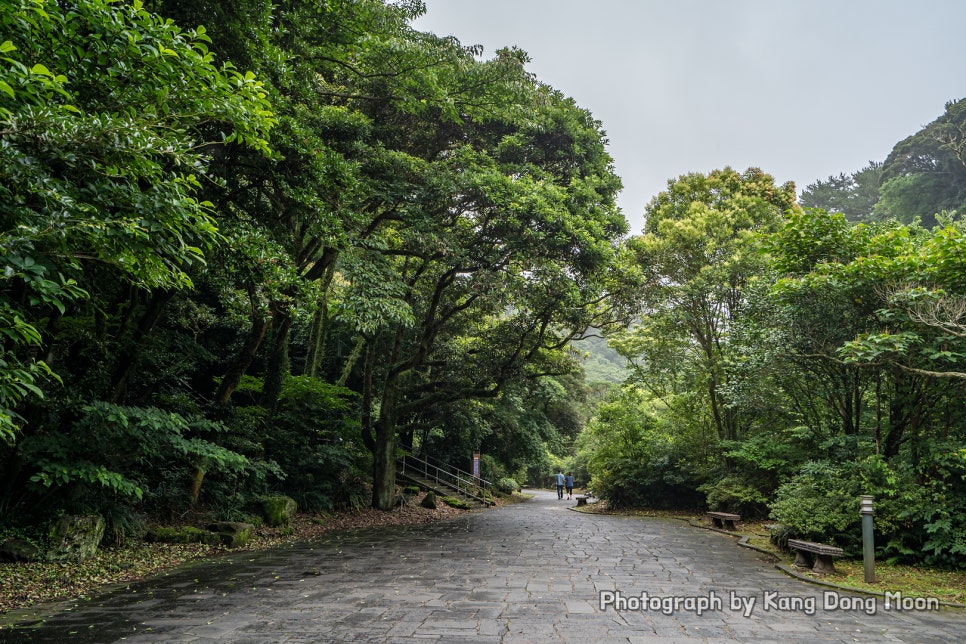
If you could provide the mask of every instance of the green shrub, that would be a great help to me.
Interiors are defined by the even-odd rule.
[[[771,504],[771,517],[787,527],[799,538],[816,541],[834,541],[858,521],[859,498],[852,493],[841,469],[825,462],[812,462],[803,467],[802,471],[790,481],[779,487],[776,501]]]
[[[285,479],[278,490],[296,500],[300,508],[311,511],[330,511],[337,508],[364,507],[369,501],[369,478],[371,470],[371,455],[361,443],[357,394],[346,388],[330,384],[316,378],[301,376],[286,378],[273,418],[266,421],[264,440],[266,457],[276,461],[284,472],[299,474]]]
[[[63,511],[82,512],[108,510],[116,516],[113,532],[117,535],[128,532],[127,526],[135,523],[117,503],[133,506],[143,501],[154,507],[173,503],[184,505],[196,474],[239,474],[252,466],[247,457],[216,442],[219,436],[229,430],[222,423],[197,416],[186,416],[152,407],[127,407],[96,401],[78,410],[76,420],[58,432],[38,433],[25,437],[18,448],[25,469],[30,471],[28,489],[39,498],[59,497],[63,502]],[[177,502],[165,497],[171,494]]]
[[[706,494],[708,507],[713,510],[736,512],[746,517],[755,516],[761,516],[767,513],[767,498],[757,489],[736,476],[729,476],[714,482],[709,482],[697,488]]]
[[[494,483],[496,490],[505,494],[510,494],[520,489],[517,481],[509,477],[500,478],[495,484]]]
[[[480,464],[481,472],[483,477],[492,481],[498,480],[507,476],[506,468],[501,462],[491,455],[483,453],[480,457]]]
[[[703,496],[695,488],[700,482],[692,470],[697,464],[681,434],[680,428],[669,422],[651,407],[644,391],[628,386],[599,408],[578,440],[578,455],[592,477],[590,485],[598,497],[606,500],[613,508],[679,508],[696,507],[703,504]]]
[[[787,553],[791,551],[788,545],[788,539],[794,537],[792,530],[788,527],[781,524],[774,524],[769,527],[769,541],[781,551]]]
[[[893,463],[875,455],[857,462],[838,463],[812,462],[805,465],[797,476],[779,488],[776,500],[771,504],[772,516],[797,537],[839,545],[856,557],[862,550],[860,495],[870,494],[874,497],[877,555],[892,562],[913,563],[949,567],[966,567],[966,459],[950,449],[923,460],[918,470],[900,461]],[[924,441],[920,448],[925,452],[930,448]]]
[[[886,506],[886,510],[894,515],[891,530],[883,535],[882,555],[892,562],[921,563],[931,566],[966,568],[966,450],[939,449],[927,458],[914,477],[908,476],[897,502]],[[878,540],[881,509],[876,501],[876,523]]]

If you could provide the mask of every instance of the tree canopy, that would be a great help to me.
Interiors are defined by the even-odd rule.
[[[964,154],[966,98],[946,103],[944,113],[914,134],[896,144],[886,159],[880,162],[872,161],[861,170],[848,174],[843,173],[809,185],[800,193],[801,206],[845,214],[850,221],[875,221],[892,218],[906,224],[916,221],[929,229],[938,223],[938,216],[945,212],[952,214],[962,211],[966,193],[966,169]]]
[[[746,183],[732,170],[682,177],[651,203],[646,234],[632,241],[646,281],[637,326],[613,342],[636,368],[624,389],[599,408],[577,443],[600,492],[617,505],[667,507],[690,504],[773,518],[794,536],[837,543],[853,552],[859,542],[858,496],[875,495],[878,546],[882,555],[897,560],[964,566],[966,438],[961,430],[962,341],[963,305],[963,224],[951,215],[940,215],[933,229],[893,219],[852,222],[843,214],[797,206],[792,186],[772,192],[764,175]],[[756,201],[754,194],[779,197]]]
[[[271,490],[287,491],[317,509],[358,502],[365,488],[376,508],[393,508],[397,449],[418,449],[437,435],[462,440],[449,415],[464,415],[474,450],[529,430],[482,431],[500,413],[531,429],[534,459],[577,429],[545,381],[564,382],[580,369],[566,346],[587,331],[625,324],[637,275],[622,244],[627,225],[614,200],[620,186],[600,124],[585,110],[526,71],[527,54],[509,47],[484,60],[479,49],[412,29],[421,3],[216,3],[75,1],[60,3],[37,0],[4,4],[4,74],[0,81],[4,267],[0,316],[5,339],[0,375],[4,507],[24,520],[75,508],[107,512],[123,527],[122,506],[161,514],[188,505],[238,506]],[[530,419],[506,400],[526,391],[546,391],[547,408]],[[525,477],[530,464],[504,449],[506,462],[488,460],[494,471]]]
[[[800,195],[759,168],[684,174],[646,205],[644,232],[632,238],[615,198],[621,189],[601,123],[591,113],[529,72],[527,53],[509,46],[486,59],[481,48],[414,29],[420,1],[280,2],[12,0],[0,6],[0,266],[0,537],[29,530],[66,511],[106,515],[113,542],[138,534],[140,521],[190,515],[238,520],[265,494],[288,493],[307,509],[396,505],[396,458],[409,450],[458,466],[480,452],[483,474],[511,490],[524,482],[540,486],[553,468],[573,470],[615,506],[709,507],[771,517],[794,535],[855,547],[858,494],[876,494],[880,551],[893,559],[961,566],[966,562],[966,409],[960,394],[966,375],[966,231],[960,218],[966,175],[963,100],[949,102],[940,118],[896,145],[888,159],[811,185]],[[606,338],[629,366],[588,382],[581,364],[588,345]]]

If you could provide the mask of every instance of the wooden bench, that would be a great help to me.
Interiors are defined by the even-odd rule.
[[[809,568],[814,574],[835,574],[833,557],[843,556],[843,550],[837,547],[824,544],[793,539],[788,539],[788,546],[796,550],[796,557],[794,565],[801,568]]]
[[[590,498],[589,495],[576,495],[578,496],[574,497],[577,501],[577,505],[578,507],[587,505],[588,498]]]
[[[735,530],[734,522],[739,521],[740,519],[740,515],[736,514],[712,511],[705,513],[711,517],[712,523],[715,527],[730,530]]]

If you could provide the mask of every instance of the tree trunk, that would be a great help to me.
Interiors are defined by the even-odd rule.
[[[43,336],[43,346],[40,352],[41,358],[45,363],[52,366],[55,361],[54,341],[59,331],[59,327],[63,314],[56,308],[51,311]]]
[[[372,429],[373,385],[373,373],[375,365],[375,349],[373,343],[367,343],[365,360],[363,370],[363,384],[361,417],[361,436],[364,444],[367,449],[375,455],[376,450],[376,444]]]
[[[905,439],[905,431],[908,426],[913,415],[916,395],[914,387],[909,378],[902,374],[893,373],[894,387],[889,407],[889,430],[886,434],[883,455],[886,459],[890,459],[898,455],[901,446]]]
[[[313,318],[305,367],[304,374],[314,377],[319,376],[324,359],[330,321],[328,314],[328,290],[334,275],[336,252],[327,250],[319,261],[325,262],[325,269],[320,280],[320,285],[322,293],[316,312]]]
[[[257,311],[253,312],[252,327],[245,343],[233,360],[221,382],[214,396],[215,405],[227,405],[231,396],[238,386],[243,376],[253,361],[269,327],[269,319]]]
[[[390,370],[383,388],[383,394],[380,403],[379,416],[375,429],[375,444],[373,464],[373,493],[372,506],[379,510],[392,510],[395,494],[395,409],[399,374]]]
[[[395,429],[391,422],[380,419],[376,428],[376,446],[373,463],[373,493],[372,506],[377,509],[384,510],[392,510],[395,497],[395,477],[396,473],[395,460]]]
[[[206,473],[201,467],[197,467],[191,481],[190,492],[193,506],[197,505],[199,500],[201,487]]]
[[[108,402],[117,403],[125,393],[129,379],[133,370],[141,347],[159,320],[167,303],[174,297],[174,291],[161,291],[153,293],[149,300],[145,311],[140,319],[136,330],[126,343],[125,347],[118,355],[112,375],[110,388],[107,398]]]
[[[328,324],[327,305],[324,297],[313,316],[308,341],[306,360],[303,372],[304,375],[315,377],[319,375],[325,351],[325,336]]]
[[[267,365],[262,394],[260,400],[260,405],[266,409],[273,410],[280,396],[283,383],[290,370],[288,353],[289,339],[289,332],[292,322],[292,317],[289,313],[278,312],[273,317],[273,337],[271,353]]]
[[[728,434],[728,429],[722,417],[718,398],[716,378],[714,374],[710,374],[708,380],[708,392],[712,416],[718,436],[720,440],[727,440],[731,437]]]

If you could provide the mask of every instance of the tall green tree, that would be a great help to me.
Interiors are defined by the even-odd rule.
[[[790,215],[771,240],[778,282],[766,300],[778,307],[772,314],[782,339],[783,355],[791,358],[790,371],[794,376],[786,381],[786,392],[804,423],[827,437],[840,434],[855,436],[863,422],[865,396],[872,382],[853,366],[832,358],[843,343],[868,329],[877,299],[865,284],[845,283],[817,283],[804,277],[814,271],[851,262],[865,252],[875,230],[888,230],[891,224],[851,225],[842,213],[830,214],[820,210],[805,209]]]
[[[947,103],[945,112],[918,132],[897,143],[883,164],[880,198],[874,210],[881,217],[890,217],[909,224],[918,218],[925,227],[930,228],[938,224],[937,215],[947,211],[961,211],[966,200],[966,166],[963,162],[964,123],[966,123],[966,99]]]
[[[928,560],[951,562],[963,551],[960,527],[965,519],[961,481],[963,436],[957,428],[964,411],[958,392],[961,388],[962,339],[958,330],[962,315],[962,226],[947,217],[933,230],[891,221],[848,226],[843,217],[816,211],[789,220],[787,227],[776,234],[776,264],[787,272],[772,290],[782,314],[775,320],[785,328],[790,382],[817,395],[802,409],[800,438],[805,428],[816,433],[810,460],[802,463],[794,479],[779,488],[774,506],[775,517],[816,538],[856,528],[846,505],[854,500],[832,490],[875,490],[883,505],[881,527],[889,551],[907,557],[915,547]],[[840,421],[831,428],[822,428],[823,416]],[[830,517],[829,522],[816,521],[816,514]],[[813,492],[802,495],[803,485]]]
[[[2,9],[4,67],[0,79],[3,169],[0,185],[4,277],[0,283],[0,307],[6,336],[0,432],[10,439],[18,417],[14,409],[26,393],[40,393],[32,382],[50,366],[57,370],[54,340],[70,300],[90,298],[96,307],[112,305],[101,298],[114,299],[104,284],[117,282],[147,293],[162,293],[191,286],[189,270],[203,262],[206,247],[217,239],[211,205],[197,198],[208,165],[205,143],[242,143],[264,151],[272,117],[260,82],[228,65],[216,65],[207,49],[204,29],[184,31],[135,5],[122,5],[94,0],[72,2],[7,2]]]
[[[0,383],[15,383],[11,389],[0,386],[0,430],[13,444],[2,452],[4,509],[16,509],[18,501],[30,507],[20,515],[67,507],[97,507],[92,490],[104,490],[102,499],[141,500],[158,470],[189,465],[225,470],[248,467],[247,459],[201,436],[221,432],[224,426],[193,416],[109,404],[126,402],[132,375],[145,364],[145,350],[174,294],[190,290],[219,238],[214,205],[205,199],[205,185],[219,180],[211,170],[214,152],[225,148],[248,149],[258,156],[268,154],[268,133],[275,120],[263,85],[253,74],[214,60],[204,28],[185,30],[135,4],[81,0],[64,2],[7,2],[0,9],[4,37],[0,101],[2,170],[0,211],[3,277],[0,281],[0,315],[7,340]],[[54,373],[66,386],[38,382],[37,374]],[[140,393],[163,381],[163,375],[151,375]],[[138,467],[152,457],[156,468]],[[180,376],[181,366],[172,370],[171,382]]]
[[[403,299],[413,312],[413,325],[390,325],[371,338],[368,351],[388,358],[371,379],[379,413],[373,421],[373,441],[376,447],[376,507],[387,507],[391,501],[393,452],[399,424],[423,408],[468,398],[496,396],[507,382],[524,374],[527,368],[558,373],[549,357],[590,326],[607,327],[625,311],[620,305],[619,239],[627,227],[613,200],[619,186],[597,122],[570,101],[542,86],[533,85],[525,97],[534,114],[521,119],[517,103],[475,122],[466,118],[458,139],[438,147],[419,164],[423,195],[419,203],[400,211],[400,221],[385,228],[380,237],[404,291]],[[528,82],[524,75],[514,82]]]
[[[876,218],[875,207],[879,199],[879,192],[882,179],[883,162],[870,161],[868,165],[858,171],[848,174],[841,173],[837,176],[830,176],[825,180],[820,180],[808,185],[801,193],[799,200],[801,207],[821,209],[829,212],[842,213],[851,221],[864,221]]]
[[[631,241],[647,285],[641,304],[641,325],[630,341],[620,345],[629,358],[643,363],[645,382],[664,381],[667,377],[685,375],[693,380],[683,385],[687,389],[700,391],[707,405],[705,419],[721,441],[738,438],[746,424],[725,393],[731,382],[727,364],[732,360],[729,338],[745,307],[747,285],[762,275],[767,263],[759,251],[762,235],[777,228],[785,212],[796,208],[794,185],[776,186],[772,177],[754,168],[741,173],[728,168],[705,175],[691,174],[669,182],[668,189],[647,205],[644,235]],[[661,332],[661,341],[653,341],[655,332]],[[679,365],[693,366],[687,374]]]
[[[308,345],[296,347],[299,369],[358,387],[362,391],[363,437],[375,454],[376,506],[391,506],[393,454],[400,418],[404,428],[422,409],[479,395],[496,396],[502,383],[523,376],[526,364],[564,345],[572,332],[595,320],[605,324],[618,313],[604,295],[621,287],[619,276],[605,273],[625,224],[612,199],[620,185],[604,149],[599,124],[569,101],[536,82],[525,69],[526,55],[510,48],[482,61],[479,49],[414,31],[406,22],[421,11],[420,3],[359,2],[332,4],[284,3],[275,10],[274,24],[282,26],[272,40],[282,63],[277,71],[265,69],[278,101],[277,156],[269,163],[247,163],[239,155],[223,157],[228,187],[223,212],[238,223],[223,228],[239,232],[223,278],[225,302],[247,301],[253,319],[213,397],[225,404],[250,368],[264,369],[263,405],[270,409],[286,370],[293,330]],[[329,344],[356,347],[322,370],[320,366]],[[552,373],[564,369],[555,358],[543,359]],[[228,26],[250,24],[245,15],[228,22]]]

